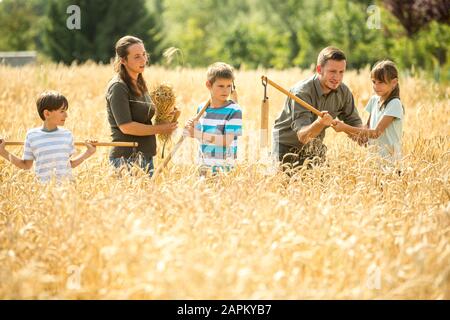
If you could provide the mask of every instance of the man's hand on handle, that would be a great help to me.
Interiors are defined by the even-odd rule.
[[[335,120],[332,117],[328,112],[329,111],[323,111],[322,113],[322,117],[319,117],[318,120],[319,123],[324,126],[332,126]]]

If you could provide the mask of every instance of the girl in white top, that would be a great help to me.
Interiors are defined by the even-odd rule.
[[[404,109],[400,100],[400,92],[398,81],[398,71],[395,65],[392,61],[387,60],[376,63],[371,72],[371,76],[374,90],[376,95],[372,96],[365,109],[370,113],[366,128],[358,128],[347,125],[341,121],[335,119],[333,128],[338,132],[344,132],[351,135],[358,135],[363,140],[369,140],[369,144],[376,145],[380,155],[384,158],[393,161],[402,159],[402,130],[404,115]]]

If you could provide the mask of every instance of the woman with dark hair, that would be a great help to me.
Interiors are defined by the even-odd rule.
[[[146,83],[142,74],[148,61],[148,57],[141,39],[131,36],[124,36],[118,40],[115,46],[116,57],[115,55],[114,67],[116,74],[108,84],[106,96],[108,119],[111,129],[112,141],[138,142],[138,148],[118,147],[112,148],[109,158],[111,164],[118,167],[135,163],[151,175],[153,171],[153,157],[156,153],[156,134],[171,134],[177,127],[177,123],[153,125],[151,119],[155,113],[155,107],[151,101]]]

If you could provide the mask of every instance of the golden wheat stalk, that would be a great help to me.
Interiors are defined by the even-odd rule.
[[[36,181],[34,172],[18,169],[1,157],[0,162],[0,299],[384,299],[450,299],[450,138],[448,105],[450,88],[447,84],[432,83],[425,77],[401,75],[402,101],[406,107],[402,150],[405,156],[401,176],[382,165],[370,149],[359,147],[345,135],[327,128],[327,162],[324,166],[298,170],[290,177],[265,158],[258,160],[258,147],[261,89],[255,90],[261,71],[241,70],[238,77],[242,94],[244,135],[239,138],[238,164],[232,172],[205,179],[198,177],[198,141],[187,138],[172,159],[175,165],[169,165],[157,181],[150,181],[147,173],[134,166],[119,173],[109,163],[104,148],[74,171],[74,181],[43,185]],[[45,88],[58,88],[68,99],[71,105],[65,126],[76,137],[96,137],[101,141],[109,141],[109,127],[105,121],[104,87],[111,76],[111,65],[88,64],[66,66],[51,64],[30,65],[18,68],[0,65],[0,138],[23,141],[28,129],[41,124],[34,107],[36,96]],[[204,97],[203,81],[206,69],[168,69],[153,65],[151,77],[155,84],[168,80],[176,89],[178,106],[194,114],[193,101]],[[365,123],[369,115],[363,108],[373,94],[370,69],[346,72],[345,81],[352,90],[356,106]],[[304,79],[310,76],[310,70],[270,70],[270,78],[287,89],[294,79]],[[286,98],[270,88],[269,135]],[[19,157],[21,148],[10,148]],[[25,75],[27,79],[27,90],[22,89]]]

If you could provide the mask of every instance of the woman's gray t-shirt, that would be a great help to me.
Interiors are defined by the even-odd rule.
[[[142,96],[135,96],[130,90],[126,84],[119,76],[115,76],[109,83],[107,89],[106,96],[108,119],[111,129],[112,142],[122,141],[129,142],[138,142],[138,148],[120,147],[113,147],[110,153],[110,157],[115,158],[123,157],[128,158],[132,155],[134,151],[141,152],[146,157],[152,157],[156,155],[156,140],[155,135],[143,136],[137,136],[125,134],[119,129],[119,126],[133,121],[148,125],[152,125],[151,119],[155,113],[155,108],[151,102],[150,96],[146,94]]]

